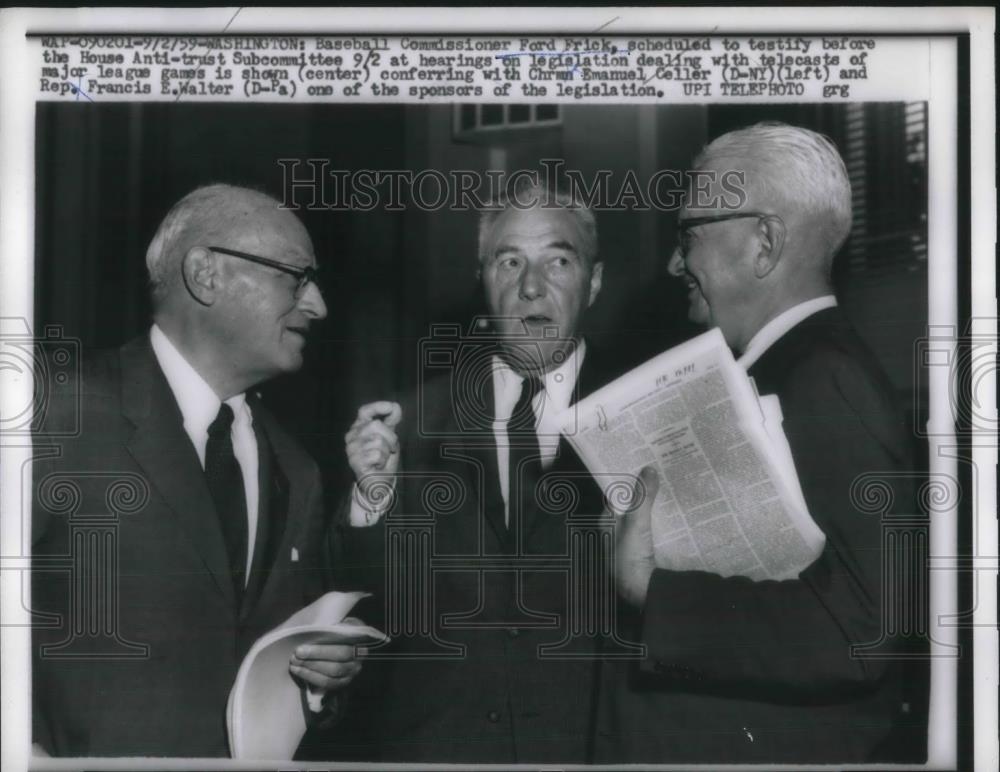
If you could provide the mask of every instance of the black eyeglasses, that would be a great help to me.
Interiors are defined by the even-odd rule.
[[[263,257],[225,248],[214,246],[206,247],[211,251],[235,257],[251,262],[273,268],[295,277],[297,281],[295,292],[295,297],[300,299],[308,284],[312,283],[322,292],[319,282],[319,268],[312,266],[298,266]]]
[[[757,218],[763,218],[773,216],[759,212],[742,212],[723,215],[702,217],[683,218],[678,220],[678,251],[683,259],[690,248],[690,230],[694,227],[738,219]]]

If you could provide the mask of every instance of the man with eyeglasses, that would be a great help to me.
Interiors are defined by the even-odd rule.
[[[831,262],[851,229],[851,189],[841,156],[829,140],[811,131],[781,124],[761,124],[719,136],[695,161],[694,168],[715,182],[691,192],[679,214],[679,245],[670,259],[670,272],[687,283],[690,319],[719,328],[762,394],[776,394],[780,398],[785,431],[810,514],[826,535],[825,552],[795,580],[754,582],[744,578],[655,568],[649,530],[650,507],[659,485],[671,485],[646,469],[647,502],[624,521],[618,545],[617,588],[630,610],[632,628],[648,649],[645,658],[633,664],[604,663],[596,737],[597,763],[857,763],[879,761],[918,761],[926,756],[926,718],[905,692],[901,666],[913,643],[902,636],[924,629],[923,609],[916,603],[900,627],[891,612],[907,595],[913,575],[892,566],[916,566],[915,544],[902,539],[895,551],[883,548],[884,520],[860,499],[867,495],[857,486],[874,474],[882,492],[893,497],[890,513],[914,513],[912,463],[903,416],[885,372],[838,307],[831,284]],[[744,195],[735,197],[721,183],[742,174]]]
[[[79,409],[81,433],[61,443],[58,455],[35,466],[33,610],[59,616],[34,639],[34,741],[43,753],[62,756],[227,756],[226,703],[240,662],[256,639],[327,590],[329,566],[322,548],[326,526],[317,464],[279,425],[252,390],[263,381],[300,369],[309,328],[326,315],[310,237],[298,219],[272,198],[252,190],[218,184],[197,189],[180,200],[165,217],[146,252],[154,313],[151,332],[117,350],[85,359],[79,403],[50,405],[50,429]],[[106,580],[89,571],[57,572],[43,569],[66,555],[82,566],[90,550],[48,486],[59,479],[74,487],[80,500],[76,511],[90,517],[106,516],[114,500],[108,489],[117,480],[132,490],[133,505],[114,522]],[[325,696],[323,708],[307,714],[310,722],[336,719],[338,694],[360,670],[352,645],[316,645],[291,657],[288,676],[304,688]]]

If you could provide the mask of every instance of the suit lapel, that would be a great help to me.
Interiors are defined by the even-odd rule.
[[[292,549],[310,516],[308,509],[308,470],[313,464],[312,460],[278,425],[276,421],[255,397],[251,402],[260,459],[261,483],[259,499],[267,502],[266,513],[263,506],[259,510],[259,520],[263,521],[266,537],[257,541],[252,575],[257,575],[258,591],[250,597],[258,602],[244,604],[243,615],[247,615],[255,608],[266,605],[278,584],[276,577],[287,570],[292,560]],[[262,526],[259,521],[258,536]]]
[[[564,481],[582,493],[586,492],[589,486],[596,486],[585,466],[579,459],[564,436],[560,438],[556,457],[550,469],[542,473],[545,486]],[[600,353],[596,353],[592,344],[588,343],[586,355],[580,367],[570,402],[570,406],[607,383],[607,370],[601,367]],[[522,538],[524,545],[539,525],[553,515],[545,514],[533,496]],[[581,497],[578,502],[584,506],[591,506],[589,498]],[[598,514],[599,509],[592,514]]]
[[[253,423],[258,455],[258,512],[254,552],[249,579],[241,610],[241,617],[245,618],[254,607],[274,565],[286,528],[290,487],[287,479],[274,457],[268,436],[256,414]]]
[[[235,601],[225,545],[214,507],[197,454],[183,427],[183,417],[167,382],[155,358],[148,337],[126,345],[121,351],[123,414],[136,427],[127,445],[129,452],[166,503],[171,516],[176,519],[178,528],[199,555],[218,588],[227,598],[231,607]]]

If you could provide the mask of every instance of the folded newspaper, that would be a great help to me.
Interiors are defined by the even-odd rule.
[[[619,512],[628,506],[628,493],[643,466],[653,465],[662,481],[651,512],[656,563],[659,567],[677,570],[704,570],[723,576],[744,576],[756,580],[794,578],[821,553],[826,537],[810,517],[783,429],[780,405],[777,396],[758,397],[753,381],[735,360],[719,329],[713,329],[656,357],[574,405],[558,418],[559,426],[604,491],[611,507]]]
[[[349,611],[366,594],[359,592],[330,592],[291,616],[285,623],[258,639],[244,659],[231,690],[227,706],[227,722],[231,755],[235,759],[276,760],[288,761],[292,758],[306,730],[305,710],[319,710],[321,697],[304,690],[293,681],[289,672],[290,655],[299,645],[315,643],[363,644],[386,640],[385,634],[372,627],[343,621]]]

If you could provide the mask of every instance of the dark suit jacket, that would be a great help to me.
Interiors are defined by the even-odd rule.
[[[602,492],[564,441],[543,482],[558,482],[522,519],[522,554],[510,555],[497,470],[496,444],[490,427],[494,404],[489,366],[477,378],[461,382],[455,391],[449,378],[433,381],[404,406],[396,506],[373,527],[346,529],[343,565],[351,571],[350,585],[363,581],[377,594],[365,620],[381,625],[395,639],[389,647],[373,650],[352,695],[351,710],[334,732],[308,751],[313,757],[371,759],[383,761],[495,763],[584,762],[590,730],[596,632],[592,629],[558,649],[541,649],[566,641],[579,616],[570,611],[569,524],[602,513]],[[576,387],[583,395],[609,380],[594,349],[589,346]],[[462,383],[473,385],[474,392],[462,392]]]
[[[596,745],[598,762],[833,763],[864,762],[901,752],[911,761],[926,754],[926,730],[916,709],[909,716],[901,691],[899,659],[851,657],[851,645],[879,642],[883,638],[882,611],[906,594],[906,587],[883,579],[883,517],[860,507],[851,492],[855,479],[876,472],[894,491],[893,512],[913,513],[912,480],[904,473],[911,461],[902,418],[882,369],[837,308],[810,316],[775,343],[750,370],[760,393],[780,396],[785,430],[809,511],[828,539],[823,554],[797,580],[756,582],[698,572],[654,571],[641,624],[641,636],[649,652],[638,668],[609,664],[603,668]],[[891,739],[910,720],[909,745],[902,751]],[[883,655],[899,655],[900,642],[889,640],[878,651]]]
[[[85,360],[79,405],[69,399],[49,406],[46,429],[54,431],[78,410],[83,424],[79,436],[55,442],[55,455],[36,446],[33,552],[34,670],[34,738],[56,756],[228,756],[225,717],[227,697],[242,658],[255,639],[323,592],[327,579],[321,555],[323,520],[317,464],[281,429],[264,407],[250,399],[259,451],[260,508],[253,567],[241,609],[236,609],[222,534],[197,454],[183,428],[181,414],[146,336],[120,348]]]

